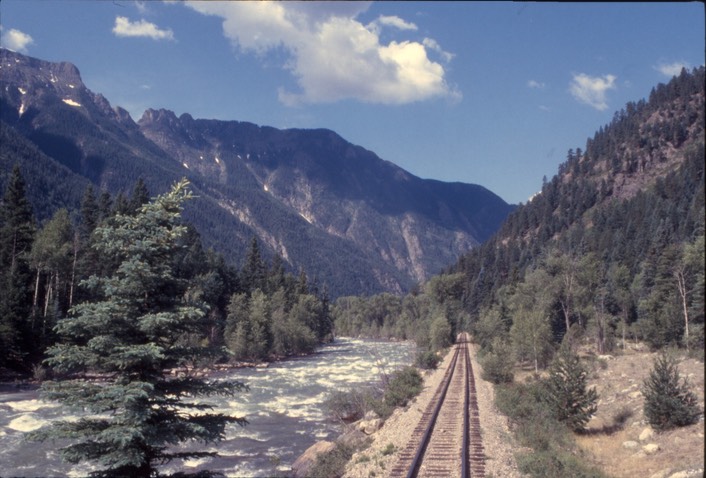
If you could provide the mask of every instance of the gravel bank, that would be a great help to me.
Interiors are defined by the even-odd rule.
[[[443,372],[450,363],[452,354],[448,353],[437,370],[429,373],[425,376],[424,389],[404,410],[399,409],[387,420],[382,428],[372,435],[373,441],[367,449],[354,454],[347,467],[344,478],[356,478],[387,477],[397,458],[397,453],[405,447],[424,410],[432,398],[443,377]],[[493,406],[493,385],[480,378],[480,368],[475,357],[476,347],[472,346],[471,360],[476,380],[477,398],[486,459],[486,476],[509,478],[522,478],[514,461],[512,439],[505,417],[498,413]]]

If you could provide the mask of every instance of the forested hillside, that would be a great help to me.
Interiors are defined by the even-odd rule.
[[[383,295],[369,300],[346,298],[336,302],[337,330],[347,333],[405,337],[422,336],[424,345],[451,341],[451,334],[440,341],[439,332],[452,334],[468,326],[486,351],[495,351],[541,368],[547,365],[564,336],[582,338],[602,353],[625,344],[626,340],[641,340],[656,348],[672,345],[704,350],[704,70],[703,66],[655,87],[647,100],[630,103],[588,141],[584,149],[570,150],[557,175],[544,183],[541,193],[516,209],[493,238],[459,259],[458,263],[415,293],[400,300]],[[361,300],[367,311],[351,306]]]
[[[97,196],[91,184],[87,185],[81,198],[80,219],[73,223],[67,208],[58,209],[49,220],[39,226],[27,198],[26,183],[17,166],[12,171],[0,205],[0,346],[0,376],[35,374],[39,378],[46,378],[47,371],[41,363],[48,349],[67,340],[56,327],[63,319],[72,318],[87,304],[103,301],[111,294],[96,286],[115,280],[128,289],[138,285],[126,283],[126,268],[133,261],[155,261],[168,268],[178,286],[170,300],[185,304],[198,302],[201,309],[207,311],[194,329],[181,336],[182,345],[206,344],[215,351],[206,362],[191,365],[208,365],[217,362],[259,361],[311,352],[321,343],[332,339],[332,321],[329,314],[328,294],[302,272],[297,277],[285,271],[283,260],[276,255],[270,263],[263,258],[257,239],[252,238],[242,267],[229,266],[221,255],[203,248],[199,234],[190,223],[179,222],[185,232],[180,236],[174,254],[149,258],[143,254],[129,255],[132,248],[151,241],[137,236],[140,224],[149,220],[150,193],[143,182],[137,181],[131,195],[113,197],[105,191]],[[118,248],[114,244],[120,227],[133,229],[135,245]],[[146,311],[159,306],[146,304]]]

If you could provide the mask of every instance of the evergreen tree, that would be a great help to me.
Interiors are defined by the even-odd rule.
[[[696,395],[690,391],[688,383],[681,380],[676,361],[665,354],[662,354],[655,359],[652,371],[643,383],[644,405],[644,415],[651,426],[657,430],[664,430],[696,423],[701,413]]]
[[[547,393],[545,397],[558,420],[564,422],[574,431],[581,431],[597,410],[598,395],[594,388],[587,390],[587,372],[581,364],[578,356],[572,352],[568,344],[564,344],[550,366],[549,371],[549,376],[546,382]]]
[[[174,459],[211,456],[215,453],[194,451],[174,451],[171,447],[186,441],[214,442],[224,438],[225,428],[228,423],[246,424],[246,419],[209,412],[214,408],[196,397],[220,394],[230,396],[246,388],[241,382],[209,382],[190,375],[170,376],[169,369],[187,369],[215,355],[215,350],[183,342],[182,337],[199,332],[205,312],[201,303],[186,303],[185,292],[190,284],[174,274],[174,258],[179,248],[179,240],[186,228],[180,223],[182,204],[191,197],[187,180],[182,180],[168,192],[142,207],[136,216],[117,215],[111,224],[96,228],[96,247],[104,256],[116,259],[120,267],[110,276],[92,276],[84,285],[95,289],[100,299],[82,303],[73,308],[71,317],[61,320],[55,329],[62,342],[50,348],[46,362],[63,380],[44,382],[42,389],[45,398],[83,409],[91,414],[76,421],[61,421],[32,433],[32,439],[64,438],[75,441],[60,450],[61,456],[72,463],[93,461],[103,468],[91,474],[98,477],[153,477],[158,475],[157,467]],[[80,377],[88,372],[100,374],[102,381],[88,382]]]
[[[149,202],[150,198],[149,192],[142,178],[139,178],[135,185],[130,199],[128,203],[128,207],[130,214],[134,214],[138,212],[141,206]]]
[[[266,287],[266,276],[267,268],[260,251],[259,243],[256,237],[252,237],[250,246],[242,272],[243,282],[246,289],[252,292],[257,289],[264,291]]]
[[[0,206],[0,351],[0,367],[10,366],[14,368],[24,367],[23,359],[27,344],[31,341],[27,321],[30,314],[31,300],[31,285],[32,281],[28,257],[33,243],[35,230],[33,214],[26,196],[24,180],[18,167],[14,166],[13,170]]]

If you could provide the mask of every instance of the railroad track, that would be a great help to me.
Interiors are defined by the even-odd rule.
[[[454,347],[452,359],[441,383],[430,403],[424,412],[407,445],[400,453],[397,461],[390,473],[391,478],[404,477],[408,478],[417,477],[477,478],[485,476],[485,457],[481,437],[474,376],[472,370],[468,342],[468,334],[461,333]]]

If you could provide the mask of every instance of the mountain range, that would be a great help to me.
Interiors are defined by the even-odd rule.
[[[329,289],[331,296],[408,291],[490,237],[514,208],[483,186],[422,179],[325,129],[281,129],[244,122],[200,119],[162,109],[148,109],[136,123],[125,109],[112,106],[105,97],[86,88],[76,65],[48,62],[3,49],[0,53],[0,185],[3,189],[14,163],[20,165],[37,217],[42,221],[62,207],[76,212],[88,184],[113,194],[128,193],[141,178],[153,195],[160,194],[182,177],[189,178],[197,198],[186,209],[184,217],[198,229],[205,247],[211,247],[232,263],[241,264],[253,236],[257,238],[265,256],[280,255],[292,272],[302,270]]]

